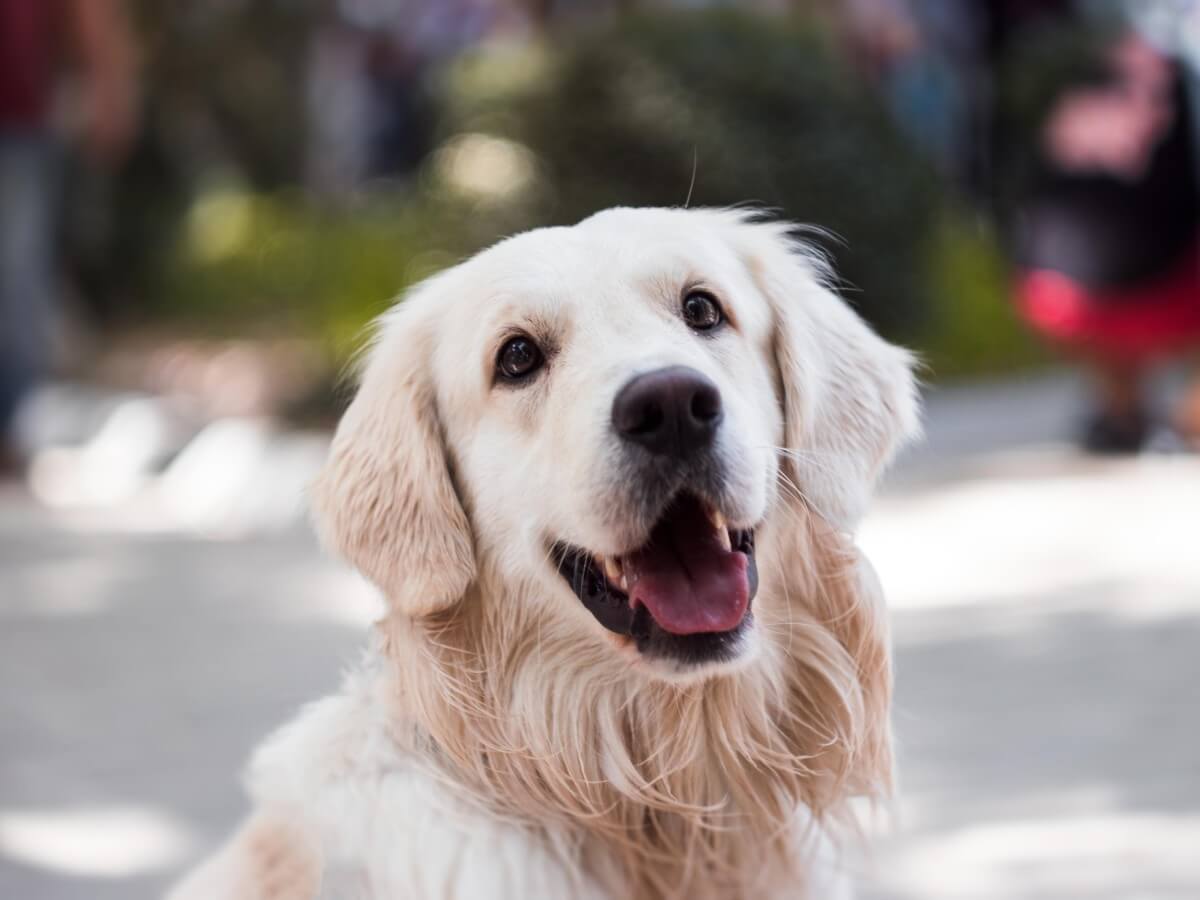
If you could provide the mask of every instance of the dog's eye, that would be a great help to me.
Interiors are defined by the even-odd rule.
[[[697,331],[709,331],[723,322],[723,315],[720,306],[712,295],[704,291],[691,291],[684,298],[682,305],[683,318],[690,328]]]
[[[518,336],[507,341],[501,348],[497,357],[496,366],[499,373],[503,378],[510,380],[519,380],[535,372],[544,363],[544,357],[540,349],[533,340],[525,336]]]

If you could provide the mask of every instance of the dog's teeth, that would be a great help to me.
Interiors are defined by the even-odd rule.
[[[606,577],[613,583],[620,583],[623,578],[623,573],[621,565],[615,558],[606,556],[602,558],[603,560],[603,566]]]
[[[718,539],[723,549],[727,552],[731,552],[731,540],[729,532],[722,523],[718,529]]]
[[[731,539],[725,517],[719,510],[711,509],[709,515],[712,524],[717,534],[719,543],[726,552],[730,552],[731,548]]]

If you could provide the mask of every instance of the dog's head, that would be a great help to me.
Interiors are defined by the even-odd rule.
[[[503,242],[422,285],[383,319],[366,361],[360,390],[338,429],[330,461],[314,496],[318,522],[328,542],[380,586],[397,612],[414,618],[447,611],[469,596],[528,607],[512,614],[579,635],[580,645],[630,659],[644,676],[677,679],[724,671],[753,656],[761,640],[753,609],[762,564],[783,565],[784,551],[755,556],[787,508],[801,506],[838,530],[853,530],[876,476],[917,423],[910,356],[880,339],[822,283],[820,264],[777,223],[755,222],[737,212],[616,208],[574,226],[533,231]],[[477,580],[506,589],[470,593]]]

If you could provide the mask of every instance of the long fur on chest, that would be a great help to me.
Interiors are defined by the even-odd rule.
[[[756,607],[763,648],[757,659],[736,672],[689,685],[638,679],[604,644],[581,642],[577,629],[546,627],[535,613],[536,606],[511,595],[522,588],[483,576],[455,610],[423,621],[395,617],[382,623],[387,654],[399,677],[398,715],[409,721],[446,776],[491,812],[526,824],[570,863],[620,896],[639,898],[746,896],[767,884],[803,883],[806,862],[799,850],[804,824],[840,816],[850,795],[880,795],[890,788],[891,752],[887,713],[891,683],[886,627],[878,599],[850,541],[801,512],[766,536],[759,549],[763,581]]]

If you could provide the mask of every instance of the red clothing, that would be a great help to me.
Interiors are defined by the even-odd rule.
[[[61,19],[60,3],[55,0],[0,0],[0,128],[35,128],[44,125],[49,109],[58,59]]]
[[[1112,359],[1143,361],[1171,355],[1200,345],[1200,250],[1200,245],[1167,273],[1153,282],[1131,289],[1091,293],[1067,275],[1048,269],[1029,270],[1020,277],[1018,285],[1018,305],[1025,318],[1042,334],[1065,345]]]

